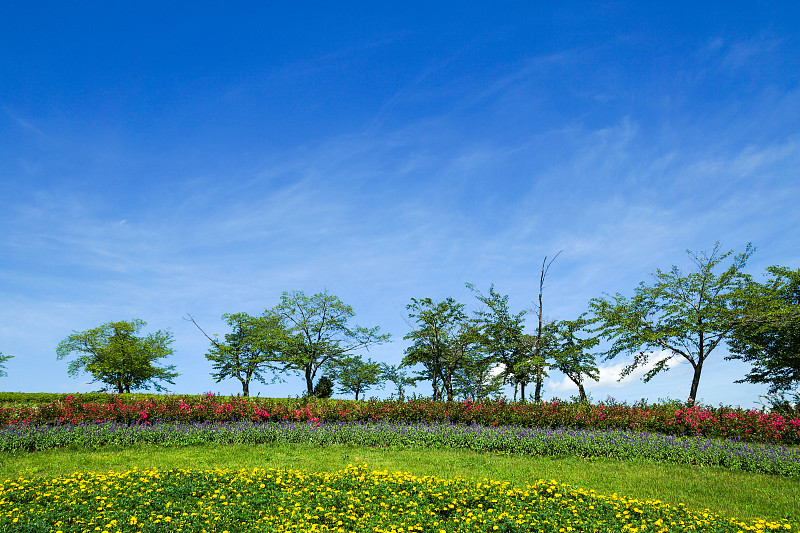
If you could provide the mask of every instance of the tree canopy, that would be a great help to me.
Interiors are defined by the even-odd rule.
[[[288,333],[288,339],[282,351],[279,362],[282,366],[282,370],[298,372],[306,381],[306,395],[313,395],[315,377],[320,368],[333,366],[340,361],[343,356],[357,350],[388,341],[391,335],[379,333],[379,326],[370,329],[348,323],[355,315],[351,306],[345,304],[336,296],[325,291],[308,297],[301,290],[290,293],[284,292],[278,305],[271,309],[267,310],[267,314],[279,317]]]
[[[555,367],[572,381],[578,388],[580,401],[584,402],[588,400],[584,385],[587,378],[595,381],[599,380],[599,373],[594,354],[589,351],[599,344],[599,340],[596,336],[592,336],[588,330],[590,324],[583,316],[575,320],[567,320],[557,321],[547,326],[552,330],[555,341],[551,348]]]
[[[403,337],[414,342],[407,350],[400,366],[412,366],[420,363],[424,370],[417,375],[417,379],[431,380],[433,388],[433,400],[440,400],[446,395],[447,400],[452,401],[454,397],[454,377],[459,370],[465,367],[472,354],[472,349],[477,341],[474,328],[468,321],[463,305],[450,297],[438,303],[429,298],[417,299],[412,298],[411,303],[406,306],[409,318],[415,321],[416,328]]]
[[[385,378],[382,364],[368,359],[365,361],[358,355],[347,355],[339,360],[329,371],[331,378],[339,383],[339,392],[344,393],[351,393],[355,395],[355,400],[358,401],[360,395],[364,394],[372,388],[382,388]]]
[[[232,329],[231,333],[226,333],[222,342],[206,335],[212,344],[205,356],[212,364],[212,377],[218,382],[227,378],[235,378],[242,384],[242,396],[248,397],[250,393],[249,386],[252,379],[266,384],[265,372],[277,369],[277,365],[288,339],[287,333],[279,317],[271,314],[265,314],[261,316],[252,316],[243,312],[221,316]]]
[[[635,369],[646,364],[655,353],[662,354],[643,376],[645,382],[669,368],[668,362],[676,356],[686,361],[693,367],[693,376],[688,397],[690,404],[695,402],[704,363],[713,351],[730,336],[736,324],[754,309],[742,303],[749,300],[750,277],[742,271],[754,250],[749,243],[744,252],[733,257],[730,266],[718,274],[714,270],[734,252],[720,253],[720,244],[716,243],[711,253],[686,251],[697,269],[685,275],[677,265],[667,271],[655,270],[652,284],[641,282],[630,299],[618,293],[612,298],[605,297],[592,299],[589,304],[600,335],[614,342],[604,355],[607,360],[622,354],[633,355],[633,361],[622,370],[622,378],[628,375]]]
[[[329,398],[333,395],[334,387],[334,383],[328,376],[323,375],[319,379],[314,387],[313,396],[317,398],[325,399]]]
[[[771,394],[789,391],[800,382],[800,269],[794,270],[784,267],[773,266],[767,269],[772,277],[766,284],[753,284],[749,306],[759,309],[755,319],[744,320],[735,327],[728,342],[731,354],[727,359],[739,359],[751,364],[753,369],[740,382],[748,382],[769,385]]]
[[[399,401],[404,401],[405,397],[405,387],[414,385],[415,381],[414,379],[409,377],[399,366],[391,365],[384,363],[382,365],[382,371],[385,381],[390,381],[395,385]]]
[[[146,389],[152,386],[157,390],[165,390],[159,381],[175,384],[173,380],[180,374],[174,372],[174,365],[162,367],[155,366],[156,361],[170,356],[173,352],[169,345],[174,341],[170,331],[157,331],[146,336],[136,335],[147,324],[142,319],[134,319],[130,321],[110,322],[84,332],[74,332],[58,344],[56,351],[59,360],[74,354],[78,357],[69,363],[69,374],[74,377],[83,372],[90,374],[95,382],[100,382],[119,393],[129,393],[133,390]]]
[[[508,304],[508,295],[501,295],[494,290],[494,285],[490,286],[488,295],[481,294],[471,283],[466,286],[476,292],[476,297],[486,307],[476,313],[480,322],[478,334],[484,353],[496,363],[502,365],[505,378],[521,389],[521,399],[525,400],[525,385],[530,382],[533,376],[534,366],[531,362],[531,356],[530,345],[526,346],[523,329],[525,310],[518,313],[511,313]]]

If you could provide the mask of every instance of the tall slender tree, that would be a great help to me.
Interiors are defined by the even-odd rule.
[[[543,310],[543,291],[546,277],[552,264],[562,251],[560,250],[548,263],[547,256],[544,257],[540,273],[538,296],[538,303],[535,308],[537,319],[537,331],[536,336],[532,343],[527,343],[531,347],[532,355],[530,364],[535,374],[535,383],[534,402],[540,402],[542,397],[543,379],[546,375],[547,359],[544,355],[546,351],[544,348],[546,339],[543,336],[544,325]]]
[[[433,387],[433,400],[445,399],[452,401],[455,395],[452,378],[469,356],[468,343],[473,342],[467,315],[464,310],[464,305],[450,298],[440,302],[436,302],[429,298],[420,299],[412,298],[411,303],[406,306],[409,318],[415,321],[415,328],[403,337],[414,342],[408,347],[400,366],[407,367],[422,364],[423,370],[417,374],[417,380],[430,380]]]

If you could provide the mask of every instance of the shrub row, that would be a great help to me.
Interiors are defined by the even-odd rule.
[[[487,426],[500,425],[528,428],[623,429],[662,433],[668,435],[689,435],[757,442],[769,442],[793,445],[800,443],[800,417],[788,418],[779,414],[731,407],[685,406],[675,403],[626,405],[611,401],[591,404],[569,402],[511,403],[500,400],[449,402],[435,402],[425,399],[416,399],[403,402],[391,400],[359,402],[343,400],[249,398],[217,397],[209,394],[202,396],[154,396],[143,399],[111,395],[103,401],[90,402],[68,395],[56,401],[37,405],[0,408],[0,426],[38,424],[83,424],[109,421],[130,424],[170,421],[193,422],[249,420],[258,422],[292,421],[361,422],[383,420],[408,423],[427,422],[475,423]]]
[[[157,395],[145,393],[117,394],[102,392],[78,393],[73,394],[51,393],[0,392],[0,405],[25,405],[34,406],[40,404],[50,403],[62,401],[68,396],[79,402],[89,402],[108,403],[114,401],[115,398],[124,398],[130,400],[149,400],[158,398],[162,395]]]

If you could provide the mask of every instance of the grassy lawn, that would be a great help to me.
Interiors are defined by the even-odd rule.
[[[480,453],[461,450],[403,449],[371,448],[335,445],[326,447],[282,444],[278,445],[260,445],[198,446],[179,448],[140,447],[119,449],[82,450],[60,449],[34,453],[0,453],[0,479],[37,476],[54,477],[81,471],[125,471],[133,468],[190,469],[271,467],[328,471],[339,470],[356,461],[366,462],[370,469],[408,472],[417,475],[431,475],[445,478],[490,479],[510,482],[520,487],[535,479],[552,479],[578,487],[645,500],[659,500],[672,504],[684,503],[690,508],[700,510],[707,508],[718,513],[747,520],[762,518],[769,520],[785,518],[800,525],[800,479],[753,474],[712,468],[600,460],[587,460],[573,457],[549,458]]]

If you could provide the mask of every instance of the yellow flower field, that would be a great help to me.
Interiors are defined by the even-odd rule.
[[[135,470],[119,473],[78,473],[65,478],[5,480],[0,487],[0,531],[69,533],[174,532],[371,532],[375,533],[450,532],[654,532],[689,531],[714,532],[763,531],[798,531],[797,527],[784,521],[745,523],[709,512],[691,510],[654,501],[638,501],[576,488],[541,479],[521,489],[505,483],[486,480],[482,482],[414,476],[399,472],[371,471],[359,463],[333,473],[315,473],[302,470]]]

